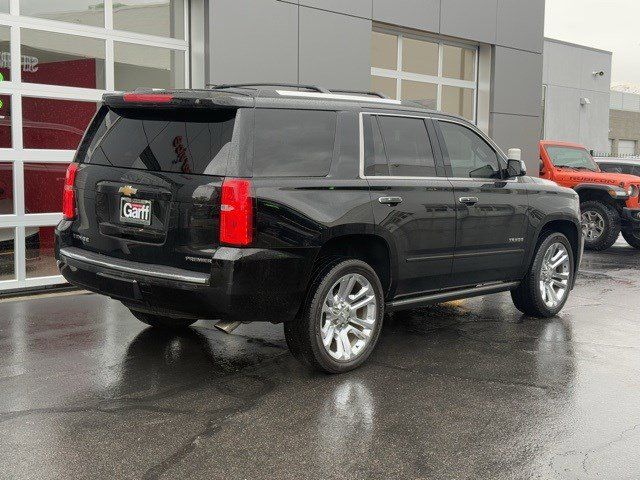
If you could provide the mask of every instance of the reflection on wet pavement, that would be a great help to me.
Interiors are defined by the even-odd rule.
[[[346,375],[330,376],[310,372],[293,360],[286,349],[281,326],[255,324],[242,326],[232,335],[224,335],[203,321],[185,332],[159,332],[143,328],[120,303],[94,295],[75,295],[0,303],[0,478],[231,478],[577,478],[638,478],[640,474],[640,316],[639,253],[620,242],[607,253],[587,254],[577,286],[561,316],[547,320],[524,318],[514,309],[508,295],[494,295],[387,316],[379,347],[367,365]]]

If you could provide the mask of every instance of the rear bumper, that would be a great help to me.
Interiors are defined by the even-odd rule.
[[[640,230],[640,209],[628,208],[623,208],[621,217],[622,223],[622,229],[628,231],[635,231]]]
[[[213,257],[211,272],[207,274],[157,265],[152,265],[118,259],[77,248],[61,246],[56,237],[56,256],[61,273],[71,283],[88,290],[118,299],[133,309],[172,317],[206,319],[225,319],[244,322],[255,321],[282,322],[294,317],[303,299],[309,263],[306,257],[277,251],[258,249],[218,248]]]

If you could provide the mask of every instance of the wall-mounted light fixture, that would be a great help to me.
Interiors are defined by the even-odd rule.
[[[590,99],[586,97],[582,97],[581,99],[580,97],[580,105],[583,106],[587,106],[591,104],[591,103]]]
[[[601,70],[599,71],[594,71],[592,72],[593,76],[598,77],[603,77],[605,74],[605,72]]]

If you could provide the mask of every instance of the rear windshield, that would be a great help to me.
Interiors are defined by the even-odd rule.
[[[217,175],[224,175],[234,126],[236,111],[232,110],[146,109],[112,109],[104,106],[99,112],[78,152],[78,162],[153,171]]]
[[[271,109],[256,109],[255,126],[253,175],[259,177],[290,176],[326,176],[329,172],[334,149],[337,118],[337,113],[332,111]]]

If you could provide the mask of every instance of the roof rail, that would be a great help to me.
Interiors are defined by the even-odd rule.
[[[207,87],[214,89],[242,88],[245,87],[266,87],[270,86],[274,87],[278,87],[301,88],[309,90],[313,90],[320,93],[330,93],[330,91],[324,88],[315,85],[311,85],[288,83],[282,83],[275,82],[271,83],[252,83],[230,84],[222,84],[218,85],[212,84],[207,84]]]
[[[375,96],[384,99],[389,99],[389,97],[379,92],[371,91],[350,90],[344,89],[331,89],[330,92],[333,93],[359,94],[364,95],[371,96]]]

